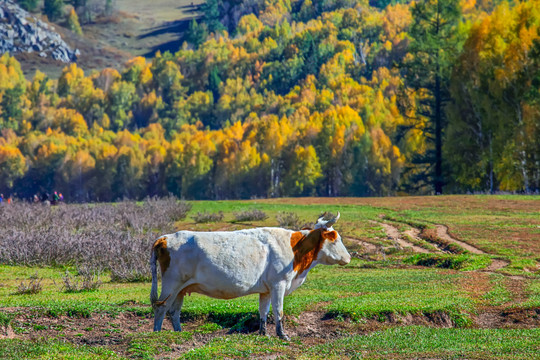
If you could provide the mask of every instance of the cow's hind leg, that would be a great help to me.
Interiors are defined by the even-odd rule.
[[[260,323],[259,334],[262,335],[266,335],[267,316],[268,316],[271,300],[270,292],[265,294],[261,293],[259,297],[259,303]]]
[[[178,332],[182,331],[181,326],[180,318],[181,310],[183,303],[184,295],[181,293],[179,293],[172,305],[169,311],[169,313],[172,324],[174,331],[178,331]]]
[[[283,306],[285,291],[285,283],[278,283],[272,291],[271,295],[271,299],[276,325],[276,333],[282,340],[290,341],[289,336],[284,332],[283,325]]]

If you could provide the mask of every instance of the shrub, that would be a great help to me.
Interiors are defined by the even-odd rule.
[[[44,3],[43,12],[51,22],[55,21],[62,17],[64,4],[63,0],[44,0]]]
[[[222,221],[224,217],[224,215],[222,211],[218,213],[212,213],[204,211],[202,213],[197,211],[197,215],[196,215],[191,218],[197,223],[202,223],[215,222]]]
[[[234,213],[235,219],[236,222],[257,221],[262,221],[268,218],[267,214],[266,213],[262,211],[257,209],[252,209],[254,210],[248,210]]]
[[[68,271],[62,277],[63,283],[61,286],[61,291],[68,293],[71,293],[97,290],[102,284],[98,275],[87,270],[79,273],[80,279],[78,279]]]
[[[35,274],[31,276],[28,282],[21,281],[19,285],[15,294],[19,295],[26,294],[36,294],[42,291],[42,278],[39,278],[37,271]]]
[[[25,10],[31,12],[35,11],[38,5],[38,0],[17,0],[17,3]]]
[[[277,220],[280,227],[289,228],[289,229],[298,230],[302,228],[303,221],[301,221],[297,214],[296,214],[292,212],[281,212],[276,215],[276,220]]]
[[[114,204],[68,204],[56,207],[45,206],[40,204],[16,203],[9,206],[0,206],[0,264],[36,266],[56,266],[67,265],[87,268],[91,272],[98,274],[104,271],[111,271],[113,281],[136,281],[150,278],[148,259],[153,240],[162,234],[174,232],[174,222],[184,218],[191,208],[190,204],[179,201],[172,196],[163,199],[151,198],[145,200],[142,205],[129,201],[125,201]]]

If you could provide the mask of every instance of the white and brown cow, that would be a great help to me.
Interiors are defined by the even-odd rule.
[[[271,302],[275,316],[277,336],[288,339],[283,329],[283,304],[284,296],[289,294],[303,283],[310,269],[319,263],[329,265],[337,264],[346,265],[351,259],[338,234],[331,226],[339,219],[339,215],[330,221],[319,218],[313,230],[294,231],[281,228],[259,228],[229,232],[204,232],[182,231],[158,238],[153,245],[151,260],[152,284],[150,297],[154,312],[154,331],[160,331],[165,314],[169,311],[174,331],[181,331],[180,314],[184,296],[193,292],[221,299],[228,299],[259,293],[260,333],[266,334],[266,321]],[[160,266],[162,275],[162,287],[159,299],[157,293],[157,262]]]

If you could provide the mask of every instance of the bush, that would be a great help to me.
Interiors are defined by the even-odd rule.
[[[276,215],[276,220],[277,220],[280,227],[282,227],[295,230],[300,230],[305,222],[306,221],[301,221],[297,214],[296,214],[292,212],[281,212]]]
[[[224,217],[224,215],[222,211],[218,213],[212,213],[204,211],[205,212],[197,212],[197,215],[196,215],[191,218],[197,223],[202,223],[215,222],[222,221]]]
[[[51,22],[55,21],[59,19],[63,16],[63,8],[64,4],[63,0],[44,0],[44,3],[43,12]]]
[[[115,204],[87,204],[83,205],[71,204],[55,207],[46,206],[39,204],[17,203],[7,206],[0,206],[0,264],[36,266],[58,266],[67,265],[87,268],[89,272],[99,273],[110,270],[113,281],[133,281],[151,278],[148,262],[151,245],[160,234],[175,232],[174,222],[185,217],[192,206],[173,197],[163,199],[151,198],[145,200],[142,206],[134,202],[126,201]]]
[[[235,219],[236,222],[257,221],[262,221],[268,218],[267,214],[266,213],[262,211],[257,209],[252,209],[254,210],[248,210],[234,213]]]
[[[102,284],[98,274],[88,271],[79,272],[79,276],[83,279],[78,279],[68,271],[62,277],[63,283],[61,286],[61,291],[68,293],[91,291],[97,290]]]
[[[19,295],[26,294],[36,294],[41,292],[43,288],[41,283],[42,279],[38,277],[38,273],[36,272],[35,274],[30,277],[29,282],[26,282],[22,281],[19,285],[15,294]]]
[[[36,10],[38,4],[38,0],[17,0],[17,2],[23,9],[27,11],[32,12]]]

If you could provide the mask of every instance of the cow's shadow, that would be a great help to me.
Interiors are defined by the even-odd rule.
[[[238,312],[213,313],[209,313],[206,318],[207,322],[215,323],[225,329],[229,329],[228,333],[250,333],[258,331],[260,321],[258,312],[252,311],[254,312],[244,312],[236,313]],[[183,311],[181,316],[183,321],[191,321],[200,320],[200,316],[194,314],[187,311]],[[269,323],[273,317],[270,313],[268,319]]]

